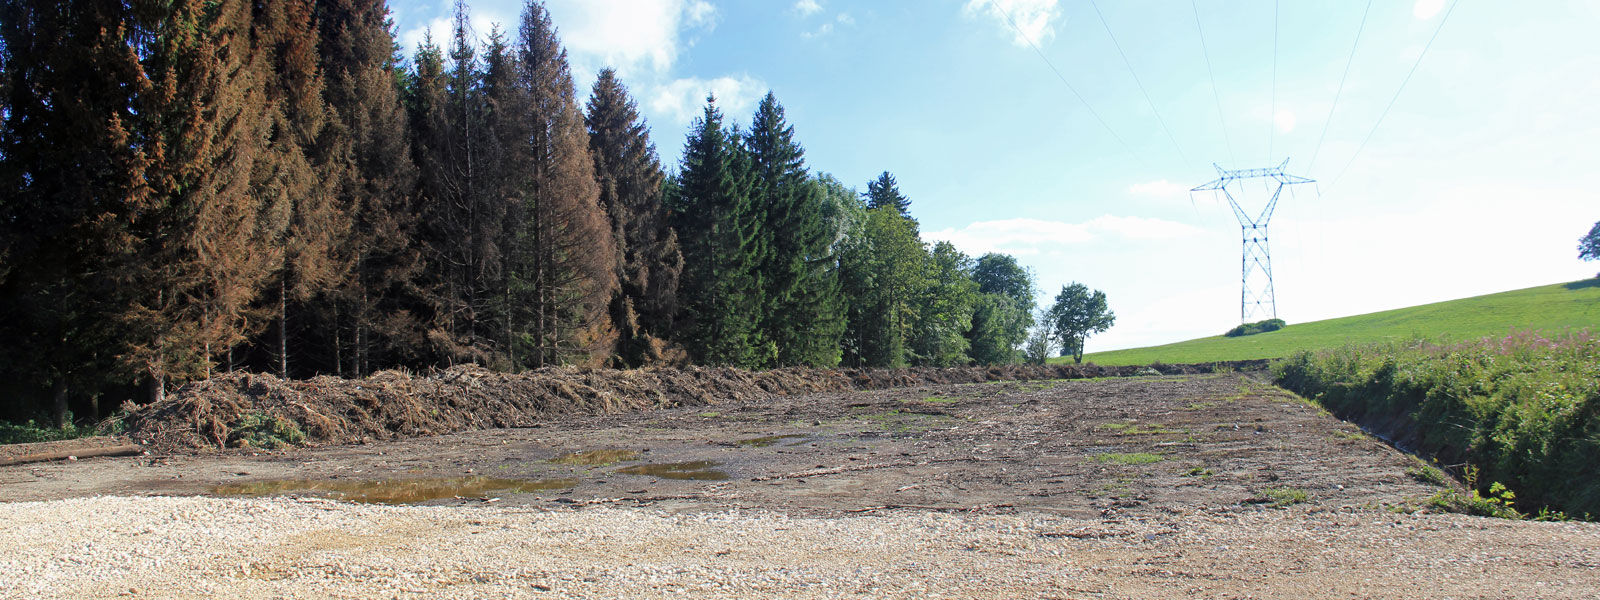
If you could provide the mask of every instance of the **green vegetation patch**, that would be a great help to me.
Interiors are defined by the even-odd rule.
[[[1274,318],[1253,323],[1242,324],[1231,329],[1223,334],[1226,337],[1239,337],[1280,330],[1287,326],[1286,322],[1281,319]]]
[[[1276,487],[1259,490],[1256,497],[1246,500],[1247,503],[1264,504],[1272,508],[1282,508],[1296,504],[1308,502],[1310,498],[1307,492],[1297,488]]]
[[[1165,457],[1161,455],[1148,453],[1107,453],[1094,456],[1096,461],[1103,463],[1108,463],[1126,465],[1140,465],[1151,464],[1163,461]]]
[[[1372,344],[1298,353],[1273,367],[1278,384],[1315,401],[1341,417],[1374,428],[1376,434],[1400,441],[1446,464],[1472,463],[1467,489],[1480,497],[1507,500],[1492,489],[1516,490],[1529,505],[1572,514],[1600,514],[1600,408],[1600,339],[1585,330],[1556,336],[1525,332],[1448,345],[1420,342]],[[1487,507],[1468,508],[1475,514],[1494,513]]]
[[[268,449],[305,445],[307,439],[299,424],[292,420],[257,411],[244,414],[232,425],[228,443],[235,447],[250,447]]]
[[[94,427],[79,427],[69,422],[64,428],[58,428],[37,424],[33,419],[20,424],[0,421],[0,444],[34,443],[55,441],[93,436],[99,434]]]
[[[1291,325],[1278,330],[1240,337],[1214,336],[1159,346],[1085,354],[1084,361],[1104,365],[1142,365],[1160,362],[1171,364],[1194,364],[1236,360],[1284,358],[1298,351],[1336,348],[1349,344],[1404,341],[1419,337],[1437,340],[1445,336],[1448,341],[1464,341],[1492,335],[1503,335],[1511,329],[1555,332],[1594,326],[1600,322],[1600,286],[1588,280],[1543,286],[1362,315]],[[1069,359],[1051,359],[1060,363]]]

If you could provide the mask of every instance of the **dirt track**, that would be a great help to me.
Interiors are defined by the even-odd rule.
[[[501,518],[509,511],[588,515],[604,507],[663,511],[673,519],[766,513],[815,524],[866,517],[941,514],[1035,540],[1053,530],[1074,539],[1115,538],[1126,544],[1188,539],[1167,553],[1154,545],[1119,558],[1152,564],[1064,597],[1184,597],[1183,586],[1164,587],[1174,568],[1195,576],[1225,574],[1196,589],[1216,597],[1323,595],[1306,574],[1361,577],[1367,584],[1336,588],[1363,597],[1596,597],[1600,588],[1600,525],[1494,522],[1456,515],[1397,516],[1384,509],[1412,507],[1438,490],[1405,474],[1413,460],[1259,378],[1260,374],[1228,374],[925,386],[865,392],[821,393],[620,414],[573,417],[538,427],[484,431],[256,455],[240,452],[101,459],[0,468],[0,501],[48,500],[97,495],[251,495],[260,493],[424,501]],[[1496,568],[1452,571],[1466,586],[1429,587],[1444,552],[1473,551],[1501,556]],[[1046,595],[1063,583],[1047,577],[1000,595]],[[1266,506],[1274,492],[1305,492],[1307,501],[1281,509]],[[1048,548],[1026,545],[1029,569],[1049,567]],[[951,597],[997,597],[952,583]],[[1308,542],[1342,562],[1319,564],[1318,552],[1306,553]],[[823,597],[834,595],[809,587],[780,593]],[[1250,579],[1280,577],[1295,587],[1275,587]],[[993,520],[1016,517],[1036,524],[1024,526]],[[1253,566],[1221,563],[1241,558],[1261,563]],[[1186,539],[1180,532],[1211,532]]]

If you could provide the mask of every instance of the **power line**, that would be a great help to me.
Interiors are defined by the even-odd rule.
[[[1212,65],[1209,57],[1209,53],[1205,39],[1203,28],[1197,6],[1197,0],[1191,0],[1191,4],[1194,14],[1197,27],[1213,90],[1214,98],[1216,102],[1219,120],[1229,153],[1230,162],[1238,163],[1233,151],[1227,128]]]
[[[1274,0],[1274,33],[1272,81],[1271,104],[1271,109],[1268,116],[1269,142],[1267,162],[1271,163],[1273,145],[1275,140],[1276,120],[1276,88],[1278,52],[1279,18],[1279,1]]]
[[[1373,136],[1402,93],[1445,24],[1454,8],[1459,4],[1459,0],[1455,0],[1446,11],[1435,31],[1417,58],[1413,66],[1380,116],[1347,163],[1329,183],[1330,191],[1356,159]]]
[[[1058,78],[1091,114],[1136,161],[1144,165],[1144,160],[1109,125],[1093,108],[1071,83],[1064,76],[1034,42],[1030,37],[1026,35],[1002,6],[998,0],[994,0],[990,3],[1006,20],[1016,32],[1018,36],[1025,41],[1047,65]]]
[[[1368,0],[1349,57],[1332,105],[1323,130],[1311,159],[1307,166],[1307,173],[1312,170],[1327,134],[1331,121],[1353,61],[1356,50],[1359,44],[1366,20],[1373,0]]]
[[[1094,9],[1116,48],[1151,109],[1154,115],[1179,154],[1185,166],[1189,165],[1189,160],[1154,104],[1126,55],[1121,48],[1115,36],[1094,0],[1090,0],[1090,4]]]

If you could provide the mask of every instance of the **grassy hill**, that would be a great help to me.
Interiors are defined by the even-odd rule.
[[[1557,331],[1573,328],[1600,329],[1600,278],[1549,285],[1362,315],[1291,325],[1281,330],[1230,339],[1221,335],[1158,346],[1086,354],[1084,361],[1105,365],[1149,364],[1156,361],[1173,364],[1284,357],[1297,350],[1335,347],[1350,343],[1367,343],[1423,336],[1432,339],[1466,340],[1508,333],[1511,329]]]

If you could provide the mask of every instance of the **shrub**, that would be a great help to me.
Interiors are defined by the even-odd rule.
[[[1319,403],[1341,417],[1359,422],[1403,446],[1452,464],[1465,462],[1483,471],[1481,483],[1473,476],[1469,489],[1487,506],[1487,499],[1510,499],[1504,494],[1513,488],[1524,504],[1573,514],[1600,513],[1600,462],[1592,458],[1600,453],[1600,341],[1584,330],[1553,337],[1525,331],[1461,344],[1439,345],[1420,340],[1297,353],[1273,366],[1277,383]]]
[[[1281,319],[1274,318],[1253,323],[1242,324],[1230,330],[1224,334],[1227,337],[1238,337],[1279,330],[1287,326],[1286,322]]]

